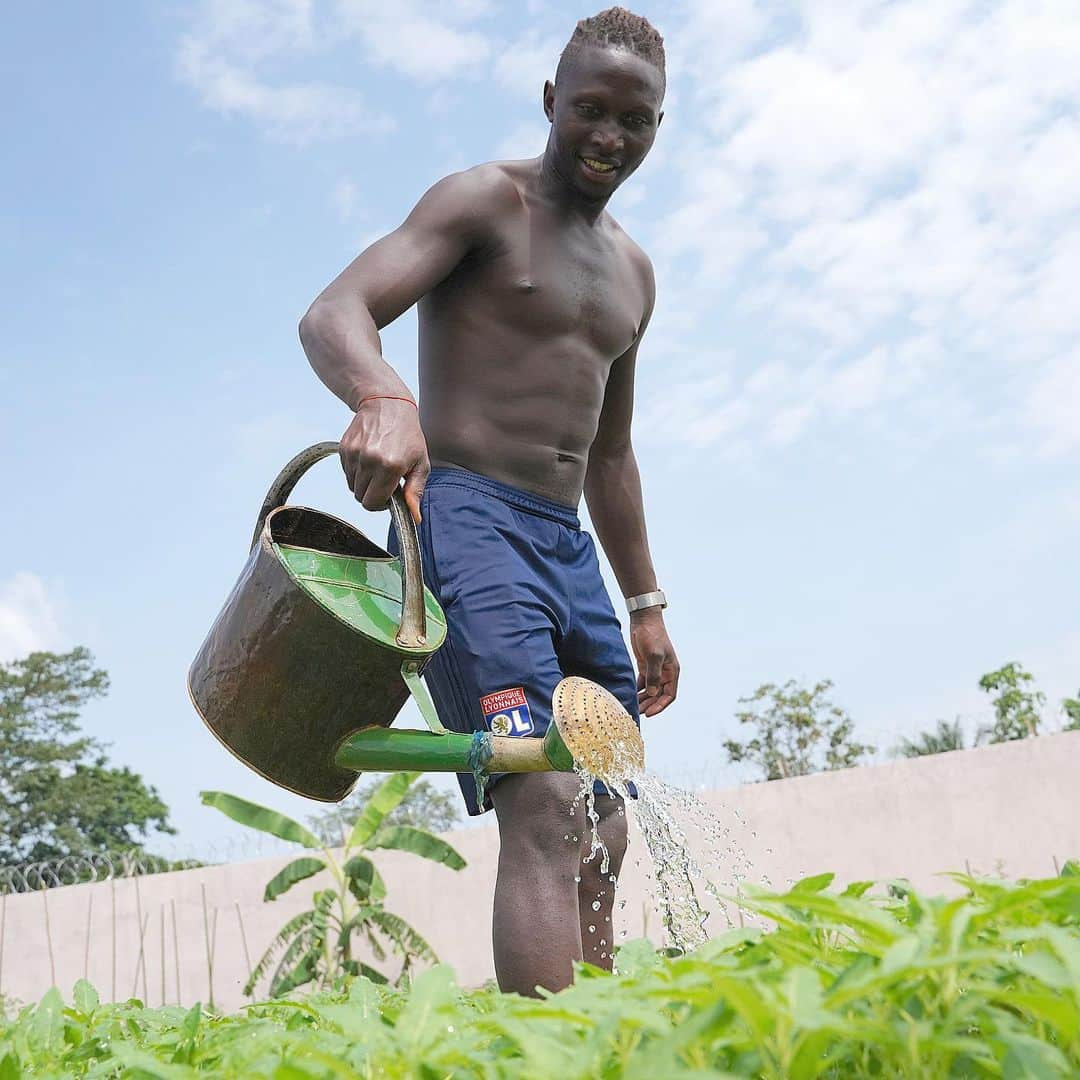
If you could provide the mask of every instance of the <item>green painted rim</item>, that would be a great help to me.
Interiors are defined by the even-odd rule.
[[[406,656],[428,656],[443,644],[447,632],[445,616],[436,598],[425,586],[424,593],[428,640],[424,646],[415,648],[402,647],[396,639],[402,608],[401,600],[402,582],[400,561],[394,557],[377,558],[331,554],[315,549],[271,542],[275,556],[298,587],[338,621],[368,640]]]

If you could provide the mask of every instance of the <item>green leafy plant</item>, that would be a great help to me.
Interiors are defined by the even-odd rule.
[[[911,758],[965,749],[965,740],[959,717],[952,724],[939,719],[935,731],[921,733],[913,739],[902,737],[893,752],[895,756]]]
[[[993,724],[981,726],[977,737],[980,742],[998,743],[1036,736],[1041,722],[1041,712],[1046,700],[1042,692],[1027,687],[1034,682],[1034,677],[1018,663],[1010,662],[998,670],[982,675],[978,684],[981,689],[992,696],[994,719]]]
[[[1066,722],[1064,726],[1064,730],[1080,730],[1080,691],[1077,698],[1065,698],[1062,702],[1062,709],[1066,717]]]
[[[336,854],[312,831],[284,814],[223,792],[201,792],[202,802],[244,825],[319,852],[302,856],[285,865],[265,886],[264,900],[273,901],[297,884],[325,871],[333,884],[313,893],[313,906],[287,921],[254,967],[244,991],[247,995],[269,973],[269,995],[278,997],[305,985],[330,986],[343,975],[364,975],[376,983],[387,983],[389,976],[353,955],[357,941],[366,945],[375,960],[384,964],[393,952],[402,962],[395,981],[408,974],[415,960],[438,961],[429,944],[411,925],[385,907],[386,886],[369,854],[377,848],[409,852],[460,871],[466,862],[447,841],[412,825],[392,824],[386,821],[405,796],[418,773],[396,773],[375,787],[349,832],[342,850]]]
[[[857,765],[862,757],[874,750],[873,746],[859,743],[853,738],[854,724],[847,712],[829,701],[827,696],[833,685],[827,678],[807,688],[790,679],[782,687],[766,682],[751,695],[737,700],[746,707],[735,714],[737,720],[757,733],[745,741],[725,740],[724,747],[731,762],[747,762],[757,765],[764,780],[771,780],[803,775],[822,770],[834,770]]]
[[[27,1076],[120,1077],[189,1080],[208,1075],[270,1080],[318,1080],[422,1077],[467,1080],[550,1077],[643,1080],[753,1077],[759,1080],[998,1078],[1055,1078],[1080,1076],[1080,865],[1067,863],[1058,877],[1018,883],[953,874],[963,894],[928,898],[897,880],[878,892],[867,880],[833,892],[831,873],[802,879],[785,892],[753,890],[743,903],[773,926],[733,928],[690,954],[667,957],[641,939],[619,949],[616,975],[582,965],[574,986],[549,998],[531,999],[487,989],[463,991],[443,965],[421,972],[403,989],[361,979],[304,997],[249,1006],[241,1015],[216,1017],[195,1007],[148,1009],[139,1001],[102,1005],[90,985],[80,981],[68,1006],[55,989],[0,1028],[0,1078]]]

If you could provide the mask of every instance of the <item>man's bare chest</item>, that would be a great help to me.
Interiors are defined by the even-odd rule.
[[[494,245],[471,265],[459,300],[471,304],[483,303],[508,330],[548,340],[561,336],[592,347],[606,359],[613,360],[633,344],[644,314],[645,300],[640,282],[628,257],[612,243],[589,243],[573,236],[561,235],[534,225],[505,231]]]

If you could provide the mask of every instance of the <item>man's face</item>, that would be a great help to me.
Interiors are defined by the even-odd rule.
[[[625,49],[586,47],[569,57],[560,72],[557,85],[545,83],[543,107],[553,126],[550,146],[558,173],[589,199],[606,198],[636,169],[652,146],[662,115],[663,80],[656,67]]]

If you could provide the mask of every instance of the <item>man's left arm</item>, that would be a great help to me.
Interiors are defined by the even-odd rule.
[[[631,348],[614,362],[609,374],[597,432],[590,450],[584,489],[589,512],[599,539],[625,598],[657,590],[657,581],[649,550],[639,472],[631,441],[635,363],[638,348],[653,305],[650,294],[649,309]],[[655,606],[637,610],[630,615],[630,640],[637,664],[640,711],[645,716],[657,715],[676,698],[680,667],[664,623],[662,607]]]

